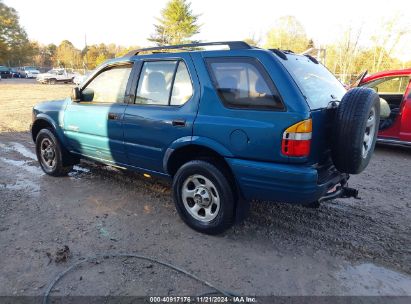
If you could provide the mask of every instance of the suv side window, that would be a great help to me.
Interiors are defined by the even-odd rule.
[[[186,65],[183,61],[179,61],[178,66],[175,77],[170,103],[170,105],[174,105],[179,106],[184,104],[192,97],[193,93],[193,88],[190,76]]]
[[[135,103],[137,104],[152,105],[163,105],[180,106],[187,102],[192,97],[193,89],[191,79],[184,61],[166,61],[150,61],[144,62],[140,76]]]
[[[366,87],[368,87],[376,90],[378,93],[383,94],[404,94],[408,85],[410,78],[409,76],[398,76],[396,77],[389,77],[378,79],[364,85]]]
[[[227,58],[210,58],[206,59],[207,65],[214,85],[221,99],[226,106],[234,108],[269,109],[283,109],[284,107],[278,92],[268,74],[260,62],[252,58],[236,57],[231,57]]]
[[[123,103],[124,101],[126,88],[129,77],[132,69],[131,65],[127,65],[123,66],[119,66],[108,69],[97,75],[82,91],[82,100],[87,101],[101,103]]]

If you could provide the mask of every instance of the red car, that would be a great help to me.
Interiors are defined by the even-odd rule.
[[[411,69],[385,71],[367,76],[365,72],[358,81],[359,85],[371,88],[377,91],[380,97],[381,105],[381,116],[380,129],[378,135],[378,142],[396,145],[411,146]]]

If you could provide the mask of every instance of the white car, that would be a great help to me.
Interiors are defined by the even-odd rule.
[[[36,78],[40,73],[41,72],[34,67],[30,66],[25,66],[21,68],[18,71],[20,74],[21,75],[26,78]]]
[[[68,72],[66,69],[52,69],[45,73],[38,74],[36,80],[41,83],[55,84],[59,82],[64,83],[73,83],[73,81],[76,76],[76,74]]]
[[[77,85],[79,85],[83,83],[88,77],[89,74],[88,73],[84,75],[78,74],[77,74],[73,80],[73,83]]]

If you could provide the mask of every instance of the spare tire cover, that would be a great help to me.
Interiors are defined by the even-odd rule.
[[[336,111],[336,118],[334,122],[332,134],[332,158],[335,166],[340,172],[352,174],[357,174],[363,171],[367,166],[373,153],[375,147],[380,118],[380,102],[378,94],[372,89],[359,87],[349,90],[343,97]]]

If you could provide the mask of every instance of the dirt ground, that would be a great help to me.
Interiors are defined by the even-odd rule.
[[[142,254],[181,267],[221,288],[243,295],[362,295],[411,295],[411,150],[379,146],[367,170],[358,176],[352,176],[350,186],[360,189],[361,199],[340,199],[324,204],[318,209],[308,209],[300,206],[262,202],[253,202],[249,219],[219,236],[202,235],[188,228],[179,218],[174,208],[169,186],[163,182],[143,179],[140,175],[86,162],[75,167],[68,177],[54,178],[44,174],[37,163],[28,129],[31,119],[31,107],[39,101],[69,96],[71,85],[40,85],[28,80],[1,80],[0,87],[0,295],[42,295],[57,274],[84,258],[98,254]],[[62,278],[52,291],[53,295],[196,295],[213,290],[205,285],[162,265],[133,258],[118,257],[114,258],[98,258],[85,263]],[[69,246],[69,254],[57,251]]]

